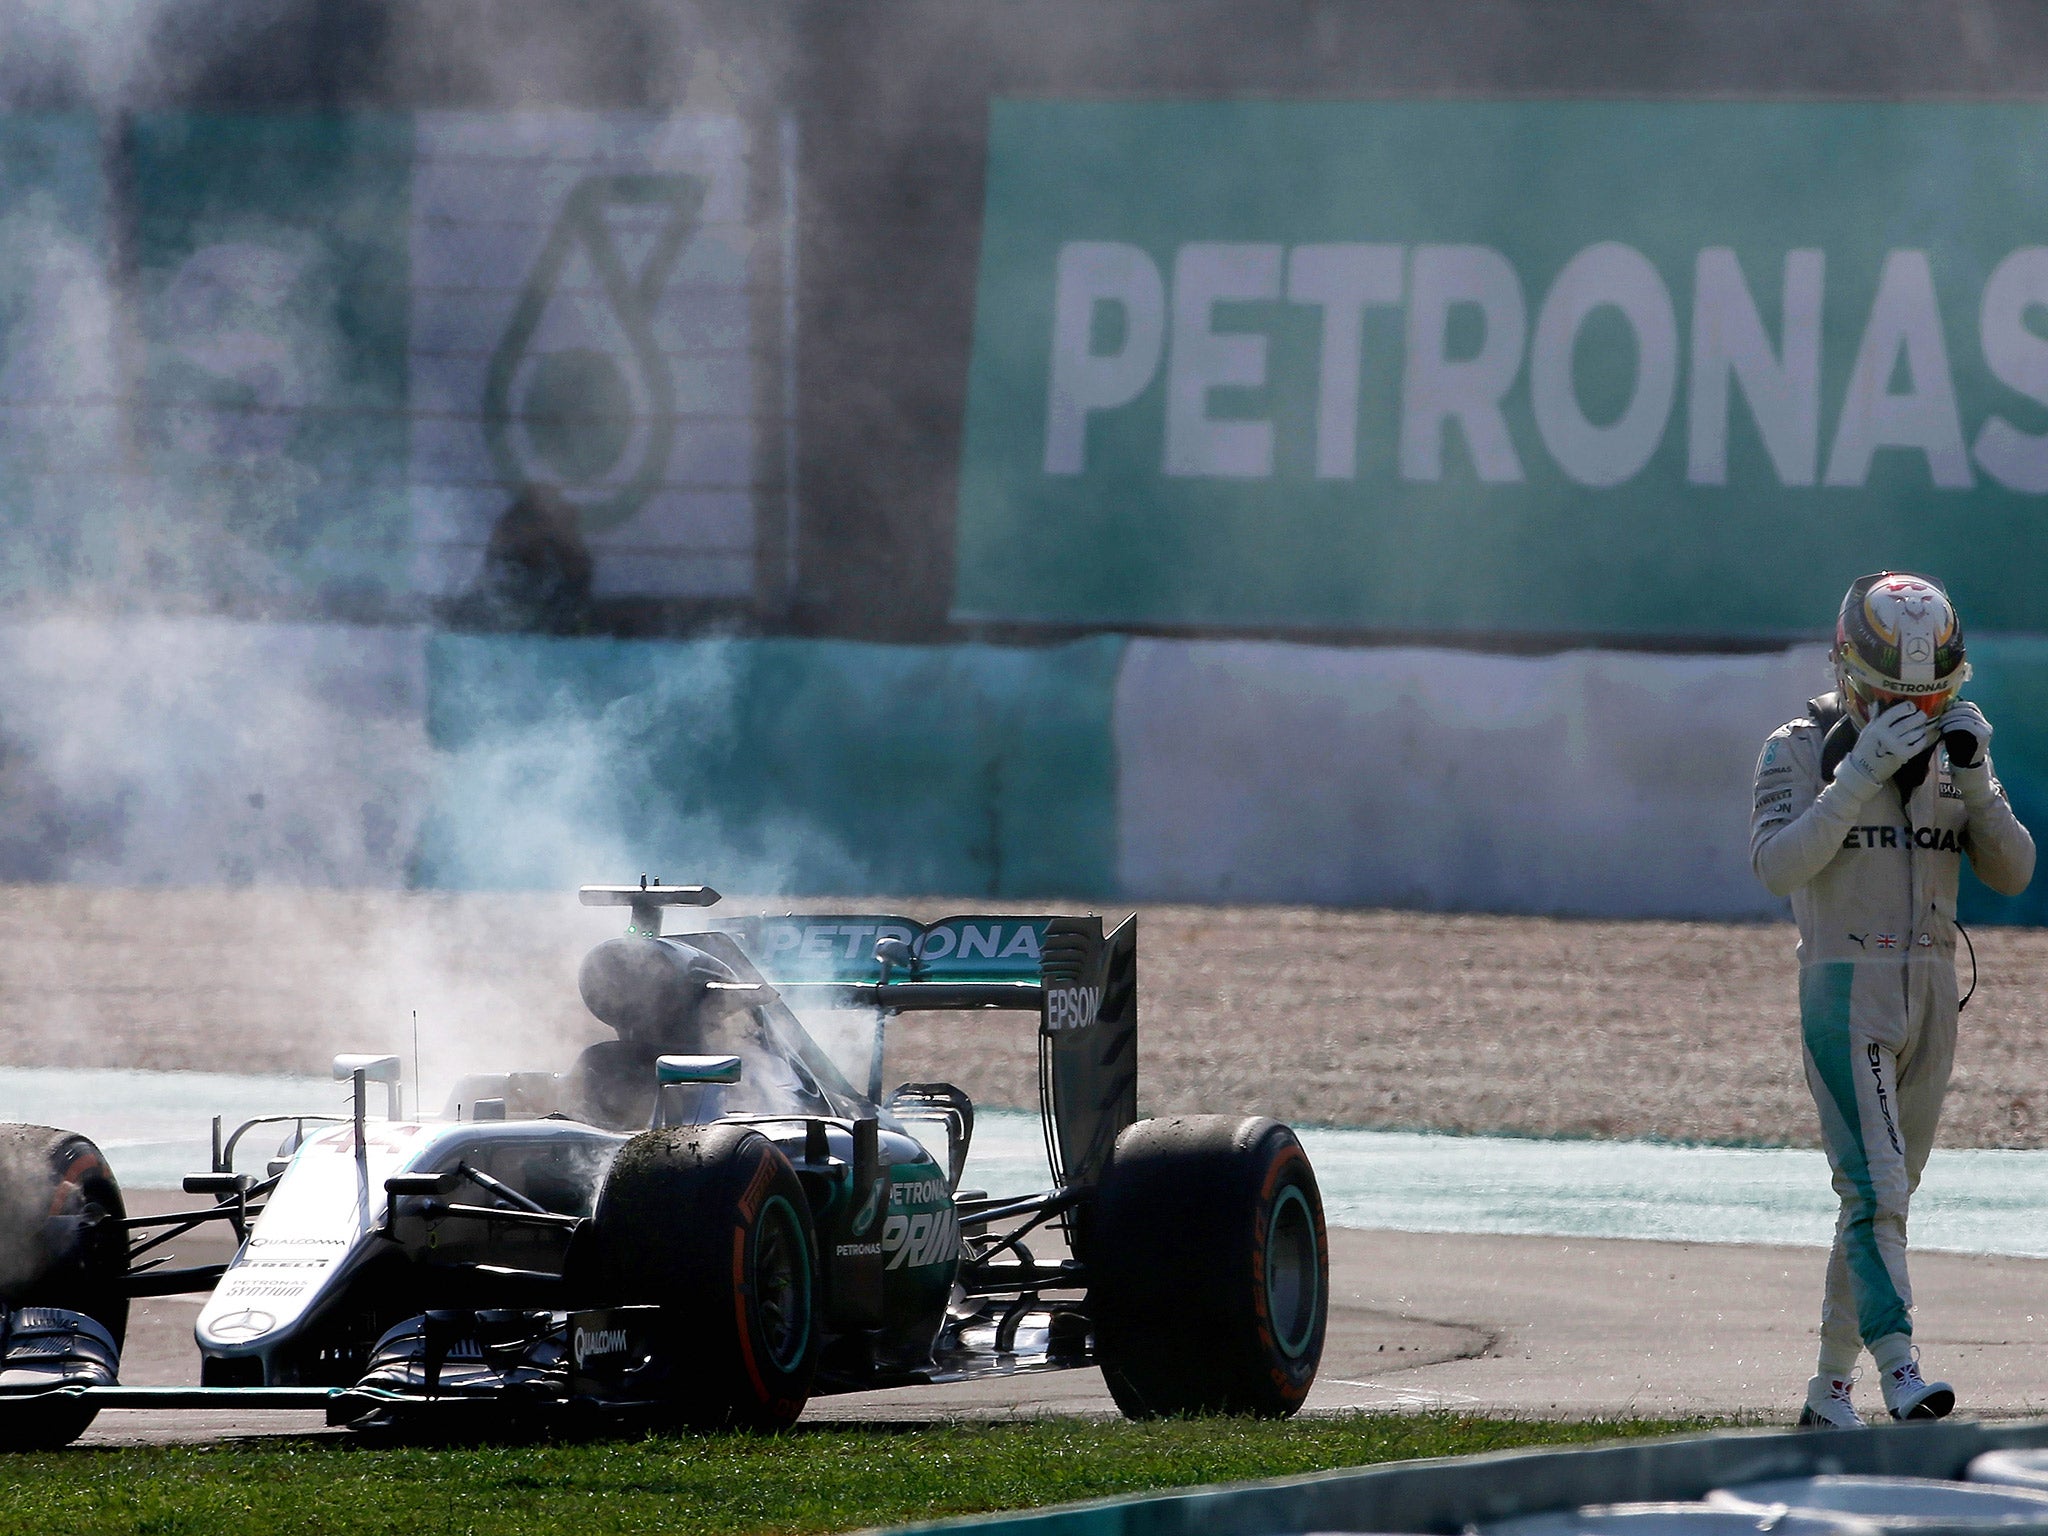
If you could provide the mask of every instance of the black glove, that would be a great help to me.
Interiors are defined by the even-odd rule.
[[[1973,768],[1985,761],[1993,728],[1975,703],[1957,700],[1941,715],[1938,722],[1942,743],[1952,766],[1959,768]]]

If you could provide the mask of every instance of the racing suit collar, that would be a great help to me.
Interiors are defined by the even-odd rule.
[[[1821,731],[1823,740],[1820,768],[1822,784],[1831,782],[1839,765],[1853,748],[1861,731],[1852,715],[1848,714],[1838,694],[1829,692],[1808,701],[1809,717]]]
[[[1938,738],[1918,754],[1901,765],[1893,775],[1892,782],[1898,793],[1902,806],[1910,806],[1913,796],[1925,781],[1931,767],[1933,753],[1938,744]]]

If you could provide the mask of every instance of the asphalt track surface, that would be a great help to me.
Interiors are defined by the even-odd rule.
[[[1815,1248],[1332,1230],[1332,1316],[1322,1366],[1305,1412],[1453,1410],[1545,1417],[1743,1415],[1763,1424],[1794,1418],[1811,1364],[1825,1251]],[[1913,1257],[1919,1337],[1927,1367],[1957,1385],[1960,1412],[1986,1419],[2048,1413],[2048,1260],[1929,1254]],[[908,1423],[1116,1413],[1098,1374],[1086,1369],[816,1399],[806,1423]],[[317,1414],[147,1411],[104,1413],[82,1444],[201,1442],[260,1435],[333,1434]],[[191,1331],[199,1299],[167,1298],[136,1303],[122,1377],[128,1385],[191,1383],[198,1373]],[[132,1201],[137,1210],[174,1208],[181,1196],[147,1194]],[[1882,1413],[1873,1381],[1863,1389],[1865,1414]],[[180,1256],[203,1261],[208,1250],[195,1244]]]

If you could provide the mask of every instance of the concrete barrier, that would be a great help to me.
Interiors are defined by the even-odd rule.
[[[42,620],[0,626],[0,879],[137,884],[269,883],[494,888],[568,887],[610,868],[790,894],[888,890],[1027,898],[1297,902],[1635,917],[1754,918],[1782,912],[1747,869],[1750,768],[1763,737],[1829,682],[1821,647],[1738,657],[1579,651],[1532,659],[1431,649],[1097,638],[1045,647],[905,646],[783,638],[655,642],[450,634],[407,628],[131,618]],[[2048,639],[1977,641],[1971,690],[1995,721],[1997,763],[2023,819],[2048,830]],[[1996,898],[1965,877],[1966,921],[2048,922],[2048,881],[2019,898]]]
[[[1529,1450],[1385,1465],[1276,1480],[1097,1501],[1037,1511],[902,1526],[904,1532],[973,1532],[977,1536],[1287,1536],[1307,1532],[1457,1532],[1477,1523],[1590,1504],[1698,1499],[1714,1488],[1762,1479],[1840,1473],[1959,1478],[1972,1459],[1986,1451],[2048,1447],[2048,1419],[2000,1427],[1964,1422],[1878,1426],[1843,1432],[1726,1432],[1567,1450]]]
[[[1756,656],[1672,656],[1584,651],[1531,659],[1419,649],[1328,648],[1266,643],[1133,641],[1117,689],[1121,889],[1149,899],[1284,901],[1598,915],[1756,917],[1781,910],[1747,868],[1747,814],[1753,762],[1764,737],[1828,684],[1820,647]]]
[[[1130,899],[1299,902],[1630,917],[1761,918],[1784,912],[1748,868],[1748,817],[1754,759],[1765,737],[1832,683],[1824,646],[1764,654],[1697,656],[1583,650],[1534,658],[1415,648],[1331,648],[1274,643],[1132,641],[1115,691],[1120,890]],[[1992,639],[1972,646],[1978,676],[1971,689],[1997,723],[1996,760],[2020,811],[2039,828],[2048,816],[2048,641]],[[2019,898],[1997,898],[1965,875],[1965,920],[2048,921],[2048,886]]]
[[[412,876],[420,885],[463,887],[568,886],[608,867],[749,890],[940,892],[995,895],[1113,895],[1116,771],[1108,725],[1122,639],[1110,636],[1045,648],[899,646],[799,640],[641,642],[445,636],[428,645],[429,735],[437,752],[435,783]]]

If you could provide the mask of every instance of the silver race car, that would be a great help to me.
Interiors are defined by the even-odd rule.
[[[1137,921],[1106,932],[1100,917],[973,915],[926,923],[887,913],[729,918],[664,935],[665,913],[716,904],[707,887],[637,886],[583,888],[583,903],[626,907],[630,926],[582,962],[580,995],[617,1037],[587,1048],[568,1070],[463,1077],[439,1117],[401,1118],[397,1057],[338,1056],[333,1070],[353,1087],[353,1113],[329,1122],[287,1115],[214,1128],[212,1167],[183,1181],[192,1209],[130,1217],[107,1159],[83,1136],[35,1125],[0,1125],[0,1448],[67,1444],[105,1408],[323,1408],[331,1422],[386,1427],[459,1413],[773,1429],[793,1423],[813,1395],[1039,1370],[1098,1367],[1127,1415],[1294,1412],[1318,1369],[1327,1312],[1327,1250],[1318,1184],[1295,1135],[1268,1118],[1136,1117]],[[905,1010],[1012,1010],[1036,1014],[1049,1188],[1000,1198],[961,1187],[976,1118],[968,1095],[948,1083],[906,1082],[885,1093],[887,1019]],[[206,1292],[196,1327],[198,1383],[176,1388],[120,1386],[120,1357],[131,1298]],[[159,1249],[206,1223],[226,1223],[240,1244],[226,1265],[169,1267]],[[805,1027],[851,1020],[866,1033],[850,1069]],[[283,1135],[262,1174],[241,1170],[249,1145]]]

